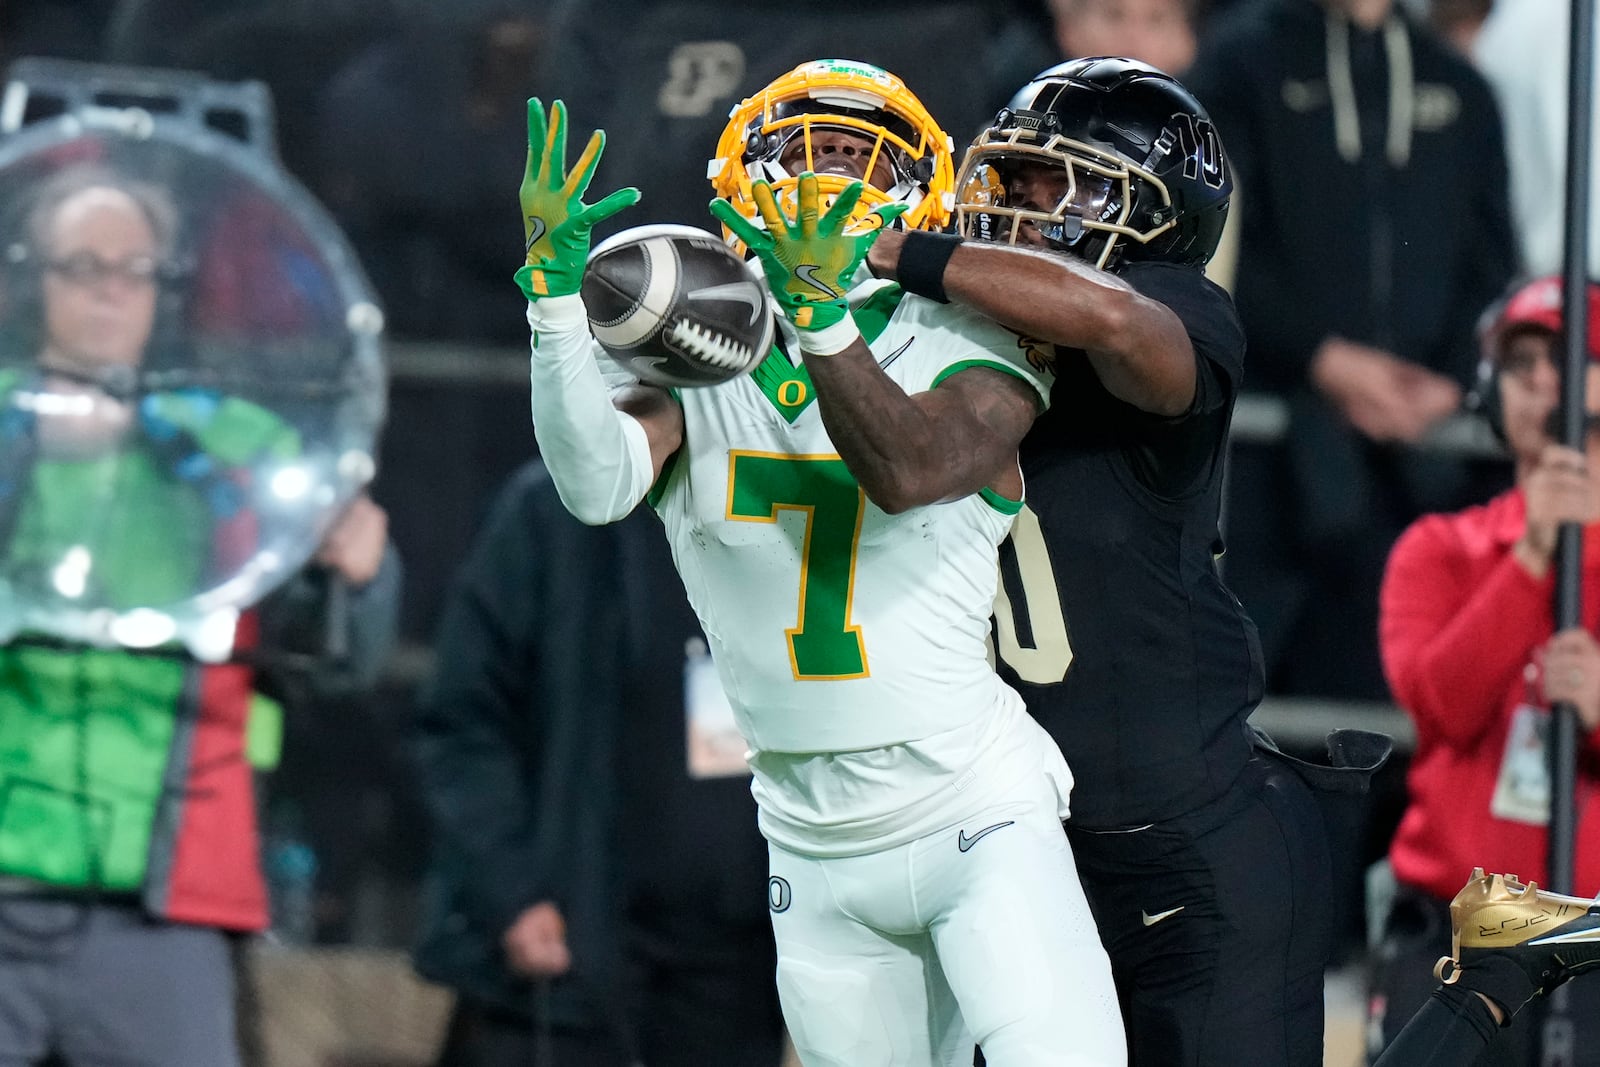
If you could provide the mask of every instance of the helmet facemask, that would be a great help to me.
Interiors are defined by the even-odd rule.
[[[1144,244],[1172,228],[1175,220],[1166,186],[1158,177],[1109,151],[1055,134],[1038,144],[1036,136],[1020,128],[1004,132],[992,128],[984,131],[968,152],[956,180],[956,230],[965,238],[1003,243],[1038,245],[1024,237],[1026,229],[1036,230],[1048,249],[1071,253],[1103,269],[1112,269],[1120,262],[1126,240]],[[1130,224],[1136,208],[1157,205],[1147,214],[1167,221],[1142,232]]]
[[[817,174],[824,212],[855,176],[828,172],[828,160],[818,144],[844,133],[857,140],[850,154],[862,153],[865,159],[862,196],[851,216],[859,221],[879,205],[899,202],[909,205],[896,227],[938,229],[948,220],[952,201],[953,155],[951,140],[897,78],[873,67],[842,61],[819,61],[796,68],[735,108],[707,172],[717,193],[732,202],[744,217],[761,224],[750,191],[753,180],[767,180],[784,211],[794,212],[799,174],[808,170]]]

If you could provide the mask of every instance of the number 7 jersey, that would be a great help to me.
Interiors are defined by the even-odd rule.
[[[1021,504],[988,491],[890,516],[869,501],[828,438],[808,373],[775,348],[754,373],[714,387],[680,391],[686,437],[649,496],[668,531],[674,557],[746,740],[757,750],[794,753],[843,752],[899,745],[953,729],[989,713],[1004,686],[989,662],[986,645],[996,581],[996,552]],[[1045,404],[1051,380],[1049,364],[1016,335],[971,312],[910,295],[891,283],[875,281],[855,286],[850,295],[853,314],[881,367],[909,394],[923,392],[963,369],[988,366],[1028,381]]]

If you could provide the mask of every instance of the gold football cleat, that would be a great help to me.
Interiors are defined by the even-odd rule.
[[[1600,897],[1593,900],[1541,891],[1535,882],[1524,884],[1513,875],[1488,875],[1479,867],[1451,902],[1452,954],[1436,962],[1434,976],[1447,985],[1455,983],[1463,972],[1491,955],[1507,957],[1524,971],[1540,993],[1547,993],[1573,976],[1600,964]]]

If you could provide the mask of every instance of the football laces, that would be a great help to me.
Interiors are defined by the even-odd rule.
[[[700,361],[715,366],[728,369],[739,369],[748,365],[755,356],[750,346],[739,342],[687,319],[680,317],[673,322],[667,333],[667,339],[687,354]]]

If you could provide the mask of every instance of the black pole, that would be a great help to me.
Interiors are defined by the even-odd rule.
[[[1586,446],[1587,316],[1589,190],[1593,145],[1594,0],[1570,0],[1568,113],[1565,188],[1563,283],[1564,357],[1562,361],[1561,423],[1563,444],[1583,452]],[[1548,850],[1548,877],[1551,888],[1562,893],[1574,893],[1577,816],[1575,797],[1578,726],[1576,708],[1568,701],[1553,707],[1550,742],[1551,795]],[[1559,533],[1554,610],[1558,631],[1582,625],[1582,525],[1565,522]],[[1540,1067],[1569,1067],[1574,1061],[1574,1028],[1565,986],[1554,990],[1540,1028]]]
[[[1594,0],[1572,0],[1570,20],[1569,77],[1569,110],[1567,130],[1564,261],[1563,265],[1564,347],[1561,406],[1562,436],[1565,445],[1582,451],[1586,445],[1587,317],[1587,277],[1589,214],[1588,190],[1592,163],[1594,105],[1592,87],[1594,28]],[[1577,723],[1575,707],[1565,702],[1555,706],[1550,750],[1552,787],[1548,871],[1551,888],[1560,893],[1573,893],[1576,814],[1574,802]],[[1558,546],[1555,612],[1558,630],[1582,625],[1582,526],[1569,522],[1561,527]]]

